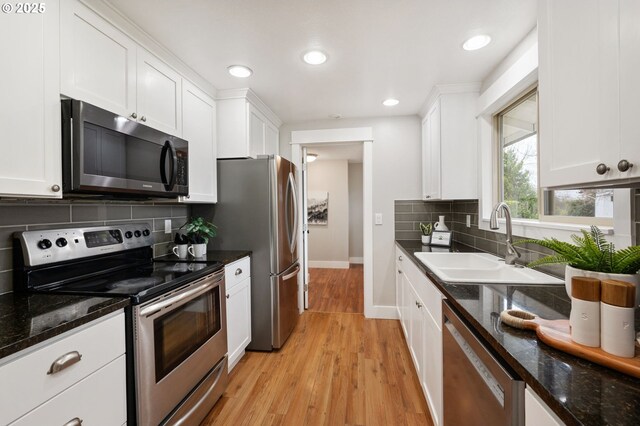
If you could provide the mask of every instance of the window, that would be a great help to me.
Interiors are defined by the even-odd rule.
[[[499,184],[499,195],[504,202],[508,204],[514,218],[563,222],[611,225],[613,214],[613,189],[588,189],[541,191],[538,186],[538,119],[537,88],[523,95],[496,116],[500,167]]]

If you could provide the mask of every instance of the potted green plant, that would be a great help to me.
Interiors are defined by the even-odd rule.
[[[515,244],[533,243],[552,250],[556,253],[542,258],[527,264],[532,268],[549,264],[566,264],[565,275],[565,283],[568,294],[571,295],[571,277],[576,276],[587,276],[602,279],[613,279],[630,282],[637,286],[636,299],[640,303],[640,276],[638,272],[640,268],[640,246],[632,246],[616,251],[614,244],[607,241],[601,230],[596,226],[591,226],[590,231],[582,230],[581,235],[571,235],[573,244],[553,238],[520,240]]]
[[[433,225],[430,223],[425,224],[420,222],[419,226],[422,233],[421,240],[423,245],[427,245],[430,244],[433,229]]]
[[[195,257],[201,257],[205,255],[206,251],[206,246],[209,240],[217,235],[217,227],[212,223],[206,220],[202,217],[195,217],[180,227],[180,229],[185,228],[188,237],[192,243],[188,250],[190,254]]]

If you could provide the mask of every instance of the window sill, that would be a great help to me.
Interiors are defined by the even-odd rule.
[[[583,224],[573,224],[553,222],[546,222],[530,220],[522,220],[514,219],[512,222],[512,230],[513,234],[519,237],[540,239],[552,237],[564,241],[571,241],[571,235],[579,233],[582,230],[589,230],[591,226]],[[498,219],[500,230],[491,230],[489,227],[489,218],[482,218],[479,222],[479,228],[483,230],[495,232],[506,232],[505,219]],[[600,226],[599,229],[606,235],[614,235],[614,228],[609,226]]]

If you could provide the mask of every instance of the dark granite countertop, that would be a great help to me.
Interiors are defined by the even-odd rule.
[[[156,260],[171,262],[190,262],[197,263],[216,262],[220,262],[226,265],[247,256],[250,256],[252,252],[248,250],[208,250],[205,256],[199,258],[195,258],[190,255],[185,259],[181,259],[174,254],[170,254],[157,259]]]
[[[84,296],[23,293],[14,293],[0,295],[0,359],[58,335],[129,305],[129,299],[122,298],[88,297]]]
[[[564,422],[570,425],[636,425],[640,423],[640,380],[551,348],[537,339],[535,332],[516,329],[502,324],[499,320],[500,311],[510,308],[524,309],[547,319],[567,319],[570,311],[570,301],[564,286],[534,285],[536,286],[493,284],[457,284],[443,282],[412,254],[417,251],[424,251],[420,241],[405,241],[397,240],[397,244],[405,253],[436,285],[454,308],[489,347],[513,369],[545,402]],[[454,251],[479,251],[467,246],[455,245]],[[636,329],[640,329],[640,316],[636,314]]]

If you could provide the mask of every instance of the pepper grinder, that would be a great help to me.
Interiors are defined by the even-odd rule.
[[[580,276],[572,277],[572,285],[571,289],[572,303],[570,318],[571,332],[571,337],[574,342],[587,346],[594,347],[600,347],[600,280],[595,278]]]
[[[634,285],[625,281],[613,280],[603,280],[601,284],[602,288],[601,307],[601,327],[602,349],[608,353],[622,357],[631,358],[635,356],[635,332],[634,323],[635,293],[636,289]]]

